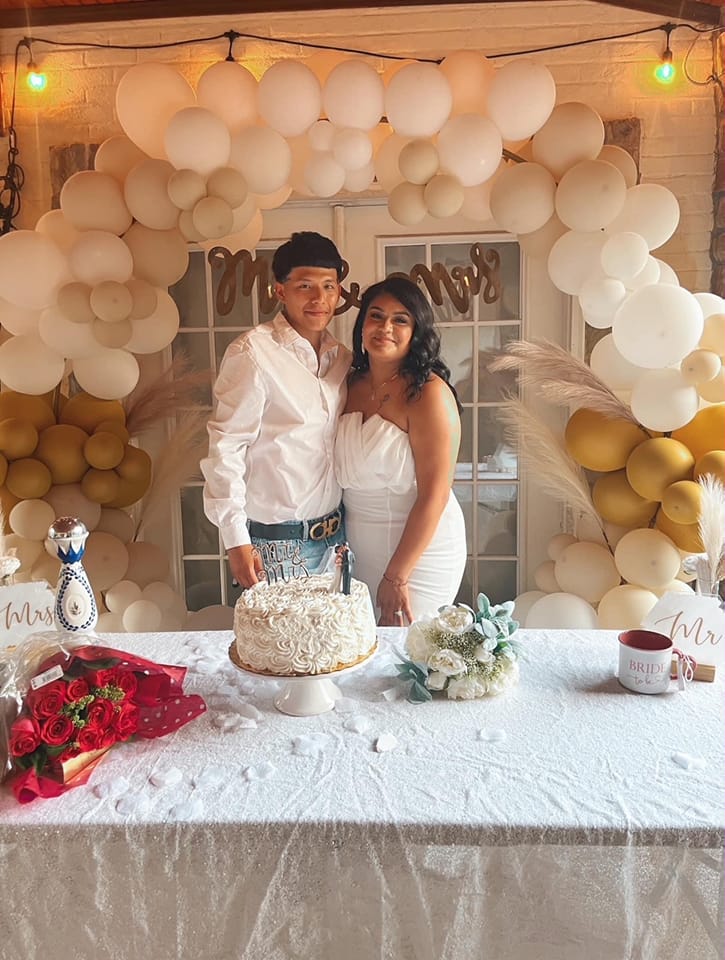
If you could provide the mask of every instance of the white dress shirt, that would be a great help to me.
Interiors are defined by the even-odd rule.
[[[219,528],[225,549],[250,543],[247,518],[266,524],[297,520],[311,520],[335,510],[342,496],[334,474],[333,453],[337,420],[346,400],[346,378],[351,358],[350,352],[327,332],[323,332],[319,360],[311,344],[294,330],[281,313],[240,337],[227,347],[214,389],[215,411],[208,425],[209,455],[200,464],[205,479],[204,507],[207,517]]]

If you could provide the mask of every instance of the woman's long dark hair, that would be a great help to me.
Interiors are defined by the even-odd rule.
[[[420,396],[423,386],[434,372],[446,382],[453,394],[459,413],[463,410],[450,380],[451,372],[440,356],[440,337],[436,329],[432,307],[417,285],[406,276],[392,275],[370,286],[365,290],[353,331],[353,354],[351,376],[352,382],[369,370],[369,359],[362,346],[362,327],[372,301],[381,294],[388,294],[400,302],[413,318],[414,326],[409,350],[400,367],[409,384],[408,399],[413,400]]]

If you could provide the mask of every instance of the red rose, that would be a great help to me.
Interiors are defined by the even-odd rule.
[[[75,741],[70,745],[59,755],[58,759],[61,763],[66,761],[76,756],[81,752],[80,748]]]
[[[72,737],[75,728],[70,718],[64,715],[59,715],[50,718],[45,721],[41,728],[41,737],[44,742],[51,746],[62,746]]]
[[[90,674],[89,679],[91,685],[100,688],[109,685],[113,683],[116,672],[115,668],[108,668],[104,669],[98,670]]]
[[[107,748],[112,746],[117,742],[119,738],[115,727],[107,727],[103,733],[100,745],[103,748]]]
[[[111,724],[114,716],[114,708],[112,703],[108,700],[101,698],[97,698],[87,708],[86,716],[89,724],[105,729]]]
[[[116,717],[115,726],[119,739],[125,740],[135,734],[138,728],[139,718],[139,709],[135,704],[129,703],[124,703],[121,707]]]
[[[118,686],[124,693],[127,698],[133,696],[137,689],[138,685],[137,679],[133,671],[120,668],[116,670],[116,676],[114,680],[114,685]]]
[[[58,714],[67,701],[67,685],[63,680],[58,680],[44,686],[35,691],[31,690],[26,697],[26,701],[35,717],[42,720]]]
[[[40,745],[40,729],[37,720],[31,716],[21,716],[13,724],[11,728],[10,741],[10,751],[13,756],[19,757],[33,752]]]
[[[104,734],[104,730],[100,727],[93,724],[87,724],[79,730],[76,738],[82,752],[98,749],[101,747]]]
[[[73,702],[79,700],[86,696],[90,693],[90,688],[86,678],[77,678],[68,682],[67,691],[68,701]]]

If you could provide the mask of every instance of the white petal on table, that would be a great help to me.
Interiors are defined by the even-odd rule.
[[[275,766],[268,762],[263,762],[263,763],[245,768],[242,775],[245,780],[250,781],[265,779],[271,776],[276,770]]]
[[[304,735],[294,738],[292,742],[293,748],[292,752],[297,755],[304,756],[316,756],[324,752],[330,743],[330,739],[329,735],[317,733],[317,734]]]
[[[214,788],[220,786],[229,779],[229,771],[220,766],[211,766],[206,768],[199,774],[193,778],[193,785],[196,789],[205,787]]]
[[[355,733],[364,733],[370,728],[371,722],[369,718],[362,714],[351,714],[345,721],[343,725],[345,729]]]
[[[128,791],[130,787],[129,783],[124,777],[120,776],[112,779],[98,783],[93,787],[93,792],[95,796],[101,799],[119,797]]]
[[[383,733],[377,738],[375,745],[375,750],[379,753],[391,751],[399,745],[399,742],[393,734],[389,733]]]
[[[382,691],[382,697],[390,702],[402,699],[404,695],[404,691],[400,686],[395,686]]]
[[[480,729],[478,732],[478,739],[482,741],[491,742],[500,742],[506,739],[506,731],[502,729]]]
[[[249,717],[243,716],[235,712],[221,713],[216,715],[212,718],[212,722],[215,727],[223,732],[233,732],[241,728],[251,729],[257,726],[256,720]]]
[[[189,798],[173,806],[169,812],[169,817],[173,822],[186,821],[202,814],[204,807],[203,799],[200,796],[192,794]]]
[[[353,712],[359,708],[359,702],[353,698],[342,696],[335,701],[334,710],[338,713],[344,714]]]
[[[672,755],[671,759],[679,766],[686,770],[697,769],[705,768],[705,762],[703,758],[695,757],[683,752],[677,752]]]
[[[262,720],[263,716],[261,712],[253,705],[245,702],[241,702],[235,708],[240,715],[256,721]]]
[[[164,770],[156,771],[150,775],[149,780],[154,786],[159,787],[174,785],[181,782],[183,775],[181,770],[175,767],[171,767]]]
[[[147,814],[151,805],[149,798],[143,794],[133,793],[122,797],[117,801],[115,809],[120,814],[124,816],[130,816],[137,815],[141,817]]]

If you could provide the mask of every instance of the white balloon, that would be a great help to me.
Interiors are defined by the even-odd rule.
[[[392,219],[402,225],[414,225],[421,222],[425,217],[428,211],[424,197],[424,189],[422,185],[403,182],[394,187],[388,198],[388,209]]]
[[[82,232],[70,251],[68,258],[71,271],[77,280],[92,287],[97,283],[108,280],[124,283],[131,277],[134,265],[132,254],[124,240],[110,233],[100,231],[90,230]]]
[[[239,171],[244,178],[251,192],[263,194],[271,193],[281,188],[287,181],[291,172],[292,158],[290,148],[283,136],[273,128],[253,126],[240,131],[232,140],[229,165]]]
[[[124,195],[127,206],[137,221],[150,229],[159,230],[173,229],[178,222],[179,211],[172,201],[169,194],[169,183],[175,172],[174,168],[167,160],[149,159],[141,162],[129,172],[124,185]]]
[[[568,169],[562,176],[557,188],[555,197],[556,211],[561,221],[574,230],[589,231],[602,229],[609,224],[623,208],[627,190],[625,179],[619,170],[611,164],[598,160],[583,160]]]
[[[169,584],[161,581],[154,581],[143,587],[142,597],[156,604],[163,613],[172,607],[178,599],[178,595]]]
[[[578,295],[586,281],[604,275],[600,263],[601,251],[607,237],[601,232],[588,233],[575,231],[570,231],[559,238],[552,246],[547,263],[550,278],[557,288],[572,295]]]
[[[611,327],[616,310],[628,294],[622,282],[611,277],[586,280],[582,286],[578,298],[586,322],[591,326],[601,329]]]
[[[98,633],[108,634],[121,633],[126,632],[123,626],[123,622],[120,615],[107,612],[99,613],[96,629]]]
[[[553,560],[548,560],[541,563],[534,572],[534,578],[537,588],[548,594],[560,591],[560,587],[555,576],[555,564]]]
[[[157,605],[149,600],[141,599],[134,602],[127,607],[122,616],[122,621],[126,632],[152,632],[161,628],[162,614]]]
[[[639,377],[644,373],[644,368],[631,363],[620,354],[615,345],[613,337],[610,333],[597,342],[592,350],[589,363],[593,372],[613,390],[630,390]]]
[[[499,166],[503,144],[500,132],[492,121],[473,113],[468,113],[450,118],[441,129],[437,141],[437,147],[441,170],[456,177],[463,186],[474,186],[483,182],[493,176]]]
[[[701,308],[704,321],[712,316],[725,314],[725,299],[715,294],[707,292],[696,292],[694,296]]]
[[[373,148],[372,143],[369,137],[364,131],[353,128],[341,128],[335,134],[333,140],[332,153],[335,160],[342,166],[345,171],[355,171],[367,165],[372,160]]]
[[[65,367],[64,356],[46,345],[37,334],[12,337],[0,345],[0,381],[6,388],[20,392],[35,395],[46,393],[55,388],[62,379]]]
[[[552,248],[558,239],[568,232],[555,213],[541,228],[528,233],[522,233],[518,235],[518,241],[521,248],[528,256],[538,259],[548,258]]]
[[[197,100],[199,105],[213,112],[221,119],[232,134],[236,133],[255,122],[257,111],[256,101],[257,91],[257,80],[246,68],[236,61],[224,61],[213,64],[203,72],[197,84]]]
[[[12,531],[25,539],[43,542],[47,536],[49,528],[56,518],[53,509],[46,501],[38,499],[21,500],[11,509],[8,519]]]
[[[260,210],[275,209],[283,205],[292,193],[292,188],[289,184],[285,184],[278,190],[268,194],[254,194],[252,195],[255,206]],[[366,185],[372,182],[373,174],[371,171],[370,181]]]
[[[604,270],[607,275],[625,283],[633,278],[645,267],[649,255],[647,243],[641,235],[630,232],[621,232],[610,235],[602,248],[601,263]]]
[[[648,256],[645,266],[634,277],[624,282],[627,289],[631,291],[652,284],[659,284],[660,272],[659,261],[652,256]]]
[[[132,539],[135,533],[135,524],[132,516],[124,510],[117,508],[102,507],[96,529],[113,534],[125,544],[129,543]]]
[[[551,72],[541,63],[525,58],[510,61],[497,70],[488,92],[487,103],[487,113],[496,125],[505,141],[519,141],[527,139],[540,130],[550,116],[556,101],[556,86]]]
[[[149,317],[131,320],[132,332],[131,337],[125,346],[128,351],[135,354],[147,354],[154,353],[168,346],[177,334],[180,322],[179,312],[176,303],[167,291],[160,288],[156,290],[157,296],[157,307]]]
[[[82,521],[89,531],[95,530],[98,525],[101,515],[101,505],[91,501],[83,494],[79,484],[54,485],[42,499],[49,503],[53,509],[56,517],[68,516],[75,517]],[[57,557],[57,546],[51,541],[46,541],[46,550],[50,542],[49,552],[52,557]]]
[[[666,432],[674,430],[685,425],[693,418],[699,407],[699,398],[696,388],[686,383],[679,369],[648,369],[643,372],[633,385],[630,402],[632,413],[643,426],[651,430]]]
[[[195,104],[195,95],[186,80],[170,65],[154,62],[133,65],[121,79],[116,90],[116,115],[125,133],[139,148],[151,157],[165,158],[164,133],[171,117],[179,110]]]
[[[593,607],[582,598],[568,592],[555,592],[542,597],[532,605],[527,615],[526,624],[526,629],[593,629],[597,627],[597,615]]]
[[[617,167],[624,177],[627,187],[633,186],[637,183],[638,173],[636,163],[630,154],[620,146],[605,144],[602,148],[596,159],[600,161],[605,161]]]
[[[125,232],[132,223],[132,215],[127,206],[121,185],[111,174],[94,171],[81,171],[74,174],[65,181],[60,194],[60,204],[62,212],[70,224],[78,230],[100,230],[119,235]]]
[[[526,620],[530,609],[537,600],[547,595],[539,590],[524,591],[516,597],[514,602],[513,619],[517,621],[522,628],[526,626]]]
[[[205,179],[198,172],[188,169],[181,169],[171,175],[167,184],[167,190],[169,198],[174,206],[181,210],[191,210],[199,200],[206,196],[207,190]]]
[[[577,537],[568,533],[560,533],[551,537],[547,546],[547,552],[548,556],[552,561],[556,562],[559,558],[565,548],[578,541]]]
[[[45,212],[38,220],[35,226],[35,231],[51,239],[58,247],[65,255],[73,244],[78,238],[79,232],[68,220],[59,208]]]
[[[490,204],[490,199],[492,188],[496,178],[492,177],[484,183],[471,187],[464,187],[464,197],[461,209],[461,215],[467,219],[480,224],[493,219]]]
[[[88,537],[83,560],[83,564],[92,586],[95,591],[104,591],[123,578],[127,571],[129,564],[129,556],[127,547],[119,539],[112,535],[104,532],[92,531]]]
[[[142,593],[141,589],[135,582],[128,580],[120,580],[109,587],[105,594],[104,600],[108,611],[121,615],[129,605],[137,600],[141,599]]]
[[[39,310],[52,304],[55,300],[58,289],[67,278],[68,268],[66,259],[52,239],[38,232],[29,230],[14,230],[0,237],[0,292],[4,299],[20,307],[32,310]]]
[[[15,335],[37,334],[40,312],[20,307],[0,298],[0,323],[7,333]]]
[[[331,151],[337,128],[328,120],[322,119],[315,122],[307,131],[306,136],[312,148],[316,151],[322,152]]]
[[[612,234],[626,231],[640,234],[646,241],[650,250],[656,249],[666,242],[674,233],[679,222],[679,204],[673,193],[662,185],[649,183],[634,186],[628,189],[624,205],[620,213],[606,228],[608,233]]]
[[[73,359],[73,373],[81,388],[96,397],[103,399],[121,399],[129,395],[137,384],[140,373],[138,362],[135,357],[124,349],[101,348],[96,354]]]
[[[334,195],[342,188],[345,178],[345,170],[331,154],[314,152],[306,165],[304,176],[307,187],[314,196],[323,197],[329,197]]]
[[[92,324],[86,323],[76,323],[70,320],[56,307],[49,307],[41,313],[38,330],[40,337],[47,347],[57,355],[69,358],[86,357],[98,351],[99,345],[93,334]]]
[[[485,114],[489,91],[495,77],[495,65],[481,53],[470,50],[460,50],[446,56],[440,65],[440,69],[449,82],[453,99],[451,115],[470,113]]]
[[[327,77],[322,93],[322,107],[332,123],[342,127],[349,127],[367,131],[376,126],[384,112],[384,85],[381,77],[369,64],[357,59],[348,59],[334,67]]]
[[[604,125],[598,113],[586,104],[579,102],[566,102],[555,107],[547,121],[534,136],[532,147],[533,160],[548,168],[557,180],[571,167],[583,160],[596,158],[601,151],[604,141]]]
[[[344,184],[344,189],[354,193],[364,191],[371,187],[375,178],[375,171],[372,161],[358,170],[346,172]]]
[[[164,136],[164,145],[167,158],[176,169],[191,169],[204,176],[225,165],[229,158],[231,136],[225,123],[212,111],[198,106],[181,108],[169,121]]]
[[[434,135],[441,129],[450,115],[452,104],[452,93],[446,78],[437,65],[419,62],[406,65],[396,72],[390,81],[385,92],[385,110],[388,121],[399,135],[412,137],[426,137]]]
[[[286,137],[295,137],[305,132],[319,117],[321,109],[321,90],[319,81],[312,71],[304,64],[294,60],[284,60],[273,64],[264,74],[259,82],[257,98],[259,114],[270,127]]]
[[[99,147],[94,158],[94,170],[113,176],[122,186],[131,169],[140,162],[147,158],[146,154],[127,137],[123,135],[115,135],[104,141]]]
[[[530,163],[517,163],[506,167],[498,174],[491,187],[490,202],[492,215],[500,227],[514,234],[528,234],[546,225],[554,213],[556,184],[548,170],[538,164]]]
[[[667,367],[680,361],[697,346],[704,324],[699,306],[693,295],[683,288],[655,283],[643,287],[630,294],[617,310],[612,326],[614,342],[619,352],[630,362],[642,367],[656,369]]]
[[[402,183],[405,179],[399,168],[399,158],[404,147],[409,143],[409,139],[401,136],[396,133],[392,133],[383,140],[374,157],[374,164],[376,177],[382,189],[389,195],[398,184]]]

